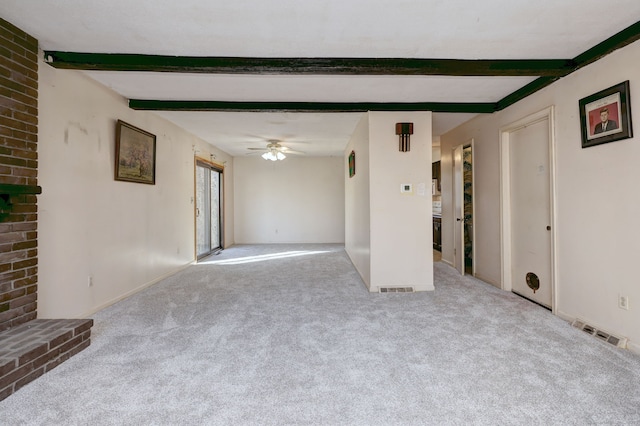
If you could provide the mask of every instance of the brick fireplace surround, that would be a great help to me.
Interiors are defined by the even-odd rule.
[[[0,400],[4,399],[26,384],[90,345],[90,330],[93,323],[92,319],[69,320],[47,319],[37,319],[38,254],[37,245],[37,195],[42,191],[37,184],[38,164],[38,41],[14,26],[0,18]]]

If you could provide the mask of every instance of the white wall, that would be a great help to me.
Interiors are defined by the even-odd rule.
[[[296,157],[290,154],[285,160],[276,162],[263,160],[260,156],[250,157],[238,157],[234,158],[235,222],[235,241],[239,244],[284,243],[344,243],[345,207],[344,202],[344,169],[341,157]]]
[[[630,80],[632,118],[638,134],[640,123],[640,69],[637,62],[640,57],[640,42],[635,42],[578,71],[499,113],[474,119],[442,137],[443,199],[443,258],[452,261],[453,221],[451,199],[451,150],[453,146],[473,138],[475,142],[474,160],[476,216],[474,220],[477,252],[475,258],[478,275],[496,285],[500,286],[499,171],[499,128],[555,104],[556,172],[556,220],[558,280],[556,284],[557,298],[556,313],[566,319],[581,318],[594,325],[612,333],[629,338],[631,349],[640,352],[640,292],[637,263],[640,258],[640,234],[635,229],[640,206],[637,185],[640,180],[640,169],[637,165],[640,149],[637,137],[585,149],[581,149],[580,126],[578,102],[582,98],[626,80]],[[619,294],[629,296],[630,310],[619,309],[617,302]]]
[[[38,314],[40,318],[86,316],[180,269],[194,260],[194,150],[205,158],[214,153],[219,161],[226,161],[225,178],[226,209],[225,246],[233,242],[232,158],[154,114],[129,109],[125,99],[76,71],[57,70],[41,62],[39,73],[39,182],[43,189],[39,199],[39,263]],[[157,135],[156,185],[151,185],[114,181],[115,129],[117,118]],[[87,285],[90,275],[94,285]]]
[[[345,178],[345,250],[366,285],[370,287],[370,202],[370,178],[369,155],[369,114],[364,114],[357,126],[346,148],[345,153],[343,167],[347,168],[349,154],[354,150],[356,158],[355,176],[351,177],[346,173]]]
[[[440,143],[440,136],[436,136],[438,137],[433,137],[432,150],[432,163],[435,162],[440,161],[440,155],[441,157],[440,150],[441,152]]]
[[[361,119],[345,151],[344,166],[348,165],[348,157],[352,149],[356,154],[356,174],[353,178],[345,177],[346,251],[371,293],[379,291],[380,287],[413,287],[418,291],[433,290],[431,186],[431,112],[370,112]],[[400,152],[398,148],[398,137],[395,133],[395,124],[399,122],[414,122],[414,133],[411,137],[410,152]],[[413,184],[413,193],[401,193],[400,189],[403,184]]]
[[[377,291],[381,287],[401,287],[412,286],[417,290],[433,290],[433,279],[431,169],[432,141],[431,112],[369,112],[369,132],[370,180],[371,276],[370,291]],[[400,152],[398,146],[399,137],[395,133],[395,125],[399,122],[414,122],[414,133],[410,138],[410,152]],[[412,184],[413,192],[404,194],[400,191],[402,184]]]

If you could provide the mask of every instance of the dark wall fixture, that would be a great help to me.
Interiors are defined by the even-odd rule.
[[[396,123],[396,135],[399,135],[399,152],[406,152],[410,150],[410,135],[413,134],[413,123]]]

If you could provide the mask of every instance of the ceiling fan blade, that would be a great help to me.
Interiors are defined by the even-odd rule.
[[[247,148],[248,150],[263,151],[268,151],[268,149],[264,148],[256,148],[251,147]]]
[[[287,150],[283,150],[281,151],[285,154],[304,155],[305,153],[305,152],[289,149],[285,149]]]

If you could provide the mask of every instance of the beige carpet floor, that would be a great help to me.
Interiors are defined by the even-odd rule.
[[[329,245],[234,246],[96,314],[92,346],[0,402],[1,425],[464,425],[640,425],[640,357],[586,335],[541,307],[468,276],[463,277],[443,262],[435,262],[435,292],[376,294],[368,293],[341,246]]]

